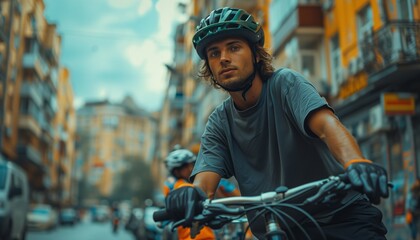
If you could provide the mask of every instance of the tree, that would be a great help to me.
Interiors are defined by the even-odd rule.
[[[150,166],[146,163],[141,158],[132,156],[127,156],[124,161],[126,166],[125,170],[116,177],[116,183],[110,200],[118,201],[125,200],[130,200],[136,205],[143,203],[147,199],[153,199],[153,195],[156,183],[152,177]]]

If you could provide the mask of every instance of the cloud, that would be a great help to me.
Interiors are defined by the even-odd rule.
[[[131,6],[134,2],[134,0],[108,0],[108,4],[112,7],[117,8],[126,8]]]
[[[138,10],[137,11],[140,16],[142,16],[146,14],[152,7],[153,3],[152,4],[152,0],[141,0],[139,4]]]
[[[125,48],[124,54],[129,63],[133,66],[138,68],[142,70],[142,75],[147,76],[142,81],[146,90],[159,94],[163,93],[163,92],[166,87],[166,82],[167,70],[164,64],[166,63],[170,63],[172,59],[172,48],[163,47],[159,43],[159,41],[155,41],[152,39],[148,39],[143,42],[138,44],[134,44],[130,45]]]
[[[72,0],[60,0],[61,4],[57,4],[55,0],[45,0],[47,4],[52,4],[47,8],[49,17],[54,19],[63,35],[61,63],[70,68],[75,99],[74,104],[76,108],[80,107],[84,101],[99,100],[107,98],[113,101],[119,101],[128,94],[135,98],[141,107],[151,111],[159,110],[163,101],[168,78],[168,72],[164,64],[171,64],[173,60],[174,49],[173,34],[181,14],[178,7],[179,0],[128,0],[86,1],[84,9],[80,9],[80,2]]]

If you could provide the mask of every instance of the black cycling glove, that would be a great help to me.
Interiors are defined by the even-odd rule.
[[[354,159],[346,163],[345,167],[350,182],[354,188],[361,191],[365,193],[371,202],[375,204],[380,204],[380,198],[382,197],[386,198],[389,194],[388,187],[388,179],[386,170],[378,164],[372,163],[372,161],[365,159]]]
[[[166,207],[166,211],[170,214],[174,221],[185,220],[184,226],[191,226],[193,218],[197,214],[201,213],[203,208],[201,203],[206,199],[206,195],[204,193],[200,188],[196,187],[189,186],[185,186],[174,190],[169,193],[165,200]]]

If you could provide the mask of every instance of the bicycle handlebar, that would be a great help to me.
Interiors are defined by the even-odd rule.
[[[327,178],[305,184],[289,189],[283,185],[272,191],[267,192],[254,196],[245,196],[221,198],[212,200],[208,199],[202,202],[202,212],[192,218],[191,236],[195,236],[200,230],[200,226],[206,225],[216,229],[228,223],[244,217],[249,212],[257,212],[253,218],[248,220],[250,225],[260,216],[269,216],[266,221],[267,226],[273,222],[281,223],[282,226],[275,231],[267,232],[267,234],[278,234],[284,226],[290,233],[291,227],[296,226],[309,240],[310,237],[301,224],[305,220],[312,222],[318,229],[323,238],[325,239],[323,232],[315,219],[312,215],[322,212],[325,205],[339,203],[344,195],[352,188],[346,173],[335,176],[331,176]],[[186,220],[181,220],[174,222],[171,215],[165,209],[154,212],[153,217],[155,222],[171,221],[173,229],[179,226],[186,226]],[[392,183],[388,183],[388,187],[392,187]]]
[[[289,189],[283,186],[279,187],[274,191],[266,192],[256,196],[247,196],[229,197],[212,200],[208,199],[201,203],[205,212],[207,209],[206,216],[210,216],[209,209],[213,209],[211,211],[217,211],[223,214],[239,214],[239,208],[233,208],[228,206],[234,205],[261,204],[272,202],[284,202],[291,201],[304,195],[308,195],[312,191],[316,191],[315,193],[304,199],[305,200],[304,204],[310,203],[314,203],[335,188],[337,191],[341,189],[345,190],[345,183],[339,187],[337,186],[345,180],[345,175],[339,175],[312,182],[293,188]],[[159,222],[168,221],[172,220],[172,216],[165,209],[154,212],[153,217],[154,221]],[[321,188],[325,185],[324,189]]]

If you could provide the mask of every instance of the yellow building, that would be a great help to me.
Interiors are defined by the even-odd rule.
[[[98,199],[110,197],[115,189],[114,188],[119,182],[122,176],[127,170],[127,159],[131,157],[143,162],[150,166],[153,159],[156,146],[156,136],[157,126],[155,118],[149,113],[137,107],[131,97],[127,97],[120,103],[111,103],[108,101],[88,102],[77,111],[77,165],[83,169],[76,169],[82,172],[81,179],[85,185],[83,189],[79,189],[79,193],[81,198],[84,203],[89,203]]]
[[[0,54],[1,58],[0,73],[1,104],[0,109],[0,148],[2,153],[6,158],[19,164],[26,170],[31,186],[31,201],[49,203],[55,206],[61,205],[64,190],[59,175],[64,176],[59,172],[60,164],[54,157],[55,152],[54,137],[56,133],[55,124],[60,124],[54,119],[58,109],[62,107],[57,102],[57,90],[60,86],[58,73],[61,44],[61,37],[56,30],[56,25],[48,23],[44,16],[45,3],[41,0],[1,0],[0,29]],[[64,108],[69,109],[67,104]],[[67,154],[71,155],[70,150]]]
[[[53,151],[53,160],[58,169],[52,176],[53,182],[57,183],[55,187],[58,196],[60,196],[60,205],[72,205],[76,204],[77,198],[77,179],[75,179],[74,165],[75,163],[75,142],[76,120],[75,109],[73,105],[73,92],[71,84],[69,69],[63,68],[59,70],[58,82],[59,80],[57,91],[57,102],[58,108],[55,116],[53,125],[55,129]]]
[[[386,1],[360,0],[347,1],[343,0],[329,0],[323,2],[325,31],[324,37],[327,60],[327,71],[331,86],[330,99],[338,115],[357,139],[365,156],[387,167],[390,178],[395,184],[390,197],[379,206],[384,210],[385,223],[390,230],[389,238],[393,239],[399,234],[406,233],[405,217],[407,191],[415,177],[419,177],[420,141],[420,116],[418,94],[420,90],[419,78],[420,74],[420,7],[418,1],[398,0]]]

